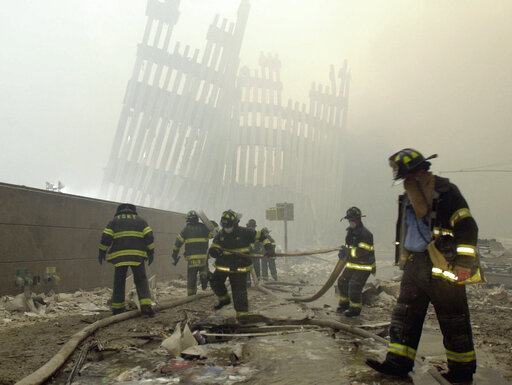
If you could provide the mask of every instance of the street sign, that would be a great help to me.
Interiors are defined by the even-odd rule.
[[[276,207],[272,207],[266,210],[266,220],[277,220],[290,221],[294,219],[294,208],[292,203],[276,203]]]
[[[281,220],[292,221],[294,220],[294,207],[293,203],[278,203],[277,202],[276,207],[278,211],[278,215],[281,211]]]

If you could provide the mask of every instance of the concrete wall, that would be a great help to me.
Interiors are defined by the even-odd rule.
[[[113,217],[118,203],[14,185],[0,184],[0,295],[11,294],[21,292],[14,285],[16,270],[28,268],[31,275],[38,275],[43,279],[47,267],[55,267],[61,279],[58,287],[59,291],[72,291],[102,286],[112,287],[114,267],[108,263],[99,264],[97,259],[99,242],[104,228]],[[155,236],[155,262],[147,268],[148,277],[156,273],[158,280],[166,280],[186,273],[186,264],[182,259],[176,267],[172,265],[170,255],[177,233],[181,230],[185,223],[183,214],[148,208],[138,207],[138,214],[145,219],[152,228]],[[43,291],[46,285],[42,285],[34,292]]]

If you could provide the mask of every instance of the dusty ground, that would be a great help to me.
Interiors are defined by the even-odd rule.
[[[49,319],[18,316],[14,321],[4,322],[0,329],[0,384],[12,384],[39,368],[51,358],[72,335],[89,324],[111,314],[101,310],[98,314],[88,315],[63,313]],[[498,370],[505,377],[512,380],[512,296],[510,291],[475,286],[468,289],[475,343],[479,364]],[[134,318],[98,331],[95,336],[106,343],[131,344],[141,336],[154,336],[161,339],[162,333],[170,334],[177,321],[188,319],[194,321],[211,313],[211,308],[215,302],[215,297],[209,297],[196,302],[183,305],[171,310],[159,313],[153,318]],[[362,317],[355,319],[347,319],[338,315],[330,308],[317,303],[311,304],[304,308],[305,313],[313,313],[319,317],[326,317],[355,325],[367,323],[389,321],[391,316],[393,296],[386,292],[382,301],[378,301],[374,306],[364,308]],[[291,270],[285,280],[292,281],[315,279],[315,275],[325,277],[330,265],[320,265],[308,271],[298,274]],[[164,300],[185,295],[183,288],[173,288],[159,299]],[[438,329],[435,314],[429,310],[426,326]],[[262,296],[259,292],[251,291],[251,301],[256,301],[255,296]],[[69,370],[70,363],[64,366],[64,370]]]

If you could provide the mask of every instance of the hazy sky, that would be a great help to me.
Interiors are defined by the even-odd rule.
[[[368,222],[378,224],[380,218],[395,214],[395,198],[402,187],[392,187],[387,158],[393,151],[410,146],[428,154],[435,152],[440,156],[434,163],[434,171],[459,169],[498,163],[505,169],[512,169],[512,2],[508,0],[479,1],[469,0],[253,0],[241,56],[241,64],[254,68],[261,51],[279,54],[285,95],[305,103],[311,80],[327,84],[329,65],[341,66],[346,58],[352,71],[347,147],[348,160],[346,205],[356,204],[368,212]],[[94,196],[97,192],[110,151],[125,89],[133,68],[136,46],[140,42],[146,21],[145,14],[146,0],[47,0],[43,1],[5,0],[0,9],[0,132],[0,181],[43,188],[45,181],[63,180],[67,192]],[[446,174],[462,189],[479,224],[482,236],[512,236],[512,206],[509,198],[512,185],[512,173]],[[236,16],[239,0],[181,0],[181,15],[173,39],[203,50],[207,28],[216,13],[233,21]]]

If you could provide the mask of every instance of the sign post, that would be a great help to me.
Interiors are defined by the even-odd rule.
[[[287,222],[294,220],[294,208],[293,203],[289,203],[283,202],[285,203],[276,203],[276,206],[270,208],[266,210],[266,219],[271,221],[276,220],[280,220],[284,221],[284,252],[287,253],[288,251],[288,245]]]

